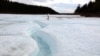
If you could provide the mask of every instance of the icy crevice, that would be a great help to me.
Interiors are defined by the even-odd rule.
[[[37,56],[52,56],[52,53],[54,53],[54,50],[51,49],[55,49],[56,45],[57,44],[53,42],[55,41],[53,37],[55,37],[47,33],[42,31],[42,29],[46,27],[47,26],[49,26],[44,23],[40,22],[36,22],[37,25],[41,27],[41,29],[36,30],[38,31],[32,32],[31,31],[32,34],[31,35],[34,40],[36,40],[37,43],[39,48],[39,52],[38,52]],[[44,27],[44,25],[45,25],[45,26]],[[34,31],[34,30],[33,29],[33,31]]]

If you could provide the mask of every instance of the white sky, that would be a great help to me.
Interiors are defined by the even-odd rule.
[[[38,5],[47,6],[52,8],[57,11],[61,13],[72,13],[76,8],[78,4],[81,4],[82,5],[89,2],[90,0],[13,0],[11,1],[15,1],[28,4]],[[92,0],[93,1],[95,0]]]

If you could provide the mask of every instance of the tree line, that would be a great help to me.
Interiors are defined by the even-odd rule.
[[[100,0],[95,0],[95,2],[90,1],[89,3],[82,6],[82,8],[79,4],[78,6],[76,10],[75,9],[75,14],[100,14]]]

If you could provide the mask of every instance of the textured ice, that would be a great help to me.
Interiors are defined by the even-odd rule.
[[[0,56],[100,56],[100,18],[82,17],[78,15],[50,15],[50,19],[48,21],[47,19],[47,15],[20,15],[0,14]]]

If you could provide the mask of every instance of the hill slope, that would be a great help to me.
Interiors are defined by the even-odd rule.
[[[16,2],[12,2],[3,0],[0,0],[0,13],[9,13],[22,14],[48,14],[46,13],[53,14],[57,14],[57,12],[52,9],[48,7],[39,6],[33,5],[28,5]]]

